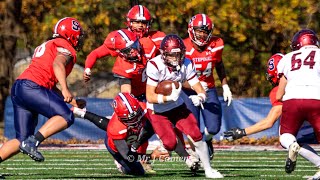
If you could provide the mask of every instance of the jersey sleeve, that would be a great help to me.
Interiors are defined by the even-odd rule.
[[[269,96],[270,102],[272,106],[282,105],[282,102],[277,100],[276,97],[277,89],[278,91],[278,86],[275,87],[270,91]]]
[[[108,138],[110,138],[114,140],[125,140],[127,135],[127,127],[118,120],[116,115],[114,113],[109,123],[107,128]]]
[[[102,45],[91,52],[87,57],[85,61],[85,68],[89,68],[91,69],[94,65],[95,64],[97,59],[107,56],[111,55],[111,53],[109,49],[103,44],[104,45]]]
[[[152,60],[148,62],[147,65],[146,73],[148,78],[147,79],[147,84],[152,86],[156,86],[158,85],[159,75],[159,71],[157,65],[155,61]]]
[[[285,73],[285,58],[284,58],[280,61],[279,62],[277,66],[277,72],[279,77]]]
[[[224,40],[223,42],[222,38],[216,37],[215,36],[211,39],[214,39],[211,42],[211,43],[208,48],[211,52],[213,55],[213,60],[215,60],[217,64],[218,63],[222,61],[222,55],[224,47]]]
[[[157,53],[157,49],[156,46],[153,41],[149,38],[143,37],[144,38],[140,38],[139,41],[142,47],[143,51],[143,53],[148,60],[154,57],[155,57],[156,53]]]
[[[190,86],[194,86],[198,81],[199,83],[199,80],[196,73],[195,67],[191,60],[190,60],[186,58],[185,60],[186,64],[185,62],[186,66],[186,79],[190,85]]]

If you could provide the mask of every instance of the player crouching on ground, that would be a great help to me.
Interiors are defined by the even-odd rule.
[[[223,178],[223,175],[216,170],[212,169],[210,163],[208,149],[206,143],[202,139],[202,135],[198,126],[197,121],[192,113],[188,109],[180,96],[182,83],[186,81],[193,87],[197,94],[190,97],[195,106],[200,106],[206,99],[206,94],[197,77],[195,69],[192,62],[184,56],[186,48],[181,38],[173,34],[166,36],[161,43],[160,48],[161,55],[159,55],[147,62],[147,85],[146,92],[148,113],[150,117],[150,121],[155,132],[158,136],[167,150],[171,151],[175,149],[177,145],[177,138],[173,126],[174,126],[189,137],[195,146],[195,149],[203,164],[205,172],[206,178]],[[170,95],[157,94],[156,89],[159,83],[164,80],[170,80],[179,82],[178,90],[172,82],[172,91]]]

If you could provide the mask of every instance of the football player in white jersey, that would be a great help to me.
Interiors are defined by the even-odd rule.
[[[173,128],[173,125],[190,138],[201,161],[202,161],[205,172],[206,178],[223,178],[223,175],[216,170],[212,169],[210,163],[208,149],[205,142],[202,139],[202,135],[198,126],[197,125],[197,121],[193,114],[188,109],[180,96],[182,83],[186,81],[193,87],[197,94],[190,97],[195,106],[201,106],[206,99],[206,93],[199,81],[193,64],[190,60],[184,57],[186,49],[182,39],[179,36],[172,34],[166,36],[161,43],[160,48],[161,54],[150,60],[147,64],[146,75],[147,73],[147,80],[146,95],[148,112],[150,116],[150,120],[155,132],[159,137],[166,149],[170,151],[174,150],[177,144],[177,137]],[[164,80],[171,80],[179,82],[179,86],[178,90],[172,82],[172,93],[167,96],[161,94],[157,94],[155,90],[159,82]]]
[[[301,126],[305,120],[309,122],[313,128],[318,142],[320,142],[320,61],[320,56],[319,41],[315,32],[309,29],[303,29],[296,33],[293,38],[291,43],[291,47],[293,51],[285,55],[279,63],[277,67],[280,79],[279,88],[276,95],[276,98],[283,101],[282,114],[280,122],[280,142],[282,146],[288,150],[288,156],[286,162],[285,170],[290,173],[294,170],[298,153],[302,149],[298,143],[297,144],[296,136]],[[317,173],[313,177],[313,179],[320,179],[320,168]]]

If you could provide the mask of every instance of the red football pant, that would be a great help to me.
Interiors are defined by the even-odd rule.
[[[148,109],[148,113],[150,118],[150,121],[156,134],[158,135],[164,146],[168,151],[172,151],[176,148],[177,142],[177,136],[174,129],[174,126],[186,135],[190,136],[195,142],[202,140],[202,135],[198,126],[197,121],[194,116],[186,107],[184,103],[183,105],[166,112],[160,113],[156,113],[152,110]]]

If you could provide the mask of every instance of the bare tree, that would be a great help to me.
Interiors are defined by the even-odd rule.
[[[17,39],[19,38],[20,30],[19,26],[22,2],[22,0],[7,0],[1,3],[1,7],[4,7],[4,9],[0,11],[0,121],[3,121],[4,109],[5,98],[9,95],[9,91],[13,81],[13,67],[14,59],[16,52]]]

